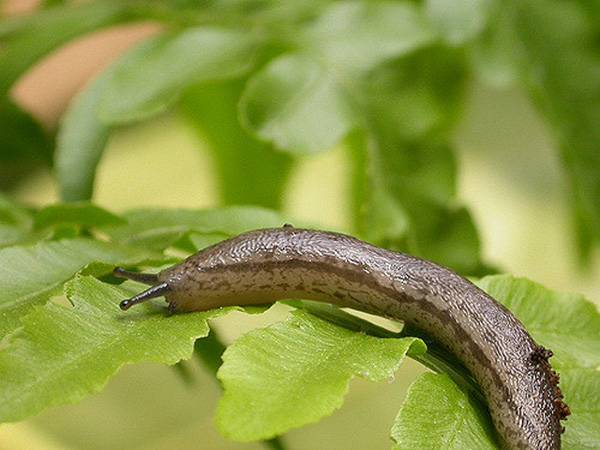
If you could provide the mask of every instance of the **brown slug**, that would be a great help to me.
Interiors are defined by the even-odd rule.
[[[536,344],[520,322],[504,307],[469,281],[450,270],[428,261],[376,247],[352,237],[335,233],[298,229],[288,225],[281,228],[252,231],[224,241],[200,251],[183,262],[156,275],[127,272],[122,269],[115,269],[115,275],[155,285],[120,304],[123,310],[154,297],[165,296],[171,310],[200,311],[224,306],[263,304],[290,298],[302,298],[326,302],[398,320],[422,330],[459,358],[477,380],[487,400],[493,421],[505,447],[512,449],[560,449],[562,428],[560,423],[569,413],[558,386],[558,377],[548,363],[551,352]]]

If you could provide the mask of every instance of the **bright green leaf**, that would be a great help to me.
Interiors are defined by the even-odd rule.
[[[109,234],[112,238],[123,243],[141,245],[156,249],[164,249],[192,230],[200,234],[222,234],[230,237],[246,231],[260,228],[281,227],[285,222],[282,217],[272,210],[252,207],[228,207],[202,210],[164,209],[148,209],[131,211],[122,215],[128,221],[128,225],[106,227],[102,229]]]
[[[410,386],[407,397],[400,410],[392,428],[391,435],[395,443],[394,449],[398,450],[461,449],[497,449],[493,427],[489,415],[482,413],[481,409],[446,375],[427,373],[422,375]]]
[[[571,414],[564,423],[566,431],[563,437],[563,449],[568,450],[592,450],[600,447],[600,428],[598,424],[600,420],[600,372],[596,369],[566,369],[560,371],[560,387],[565,397],[564,399],[571,409]]]
[[[240,111],[242,123],[261,138],[274,144],[277,148],[294,153],[312,153],[329,149],[337,143],[353,126],[353,119],[343,94],[332,73],[328,72],[321,64],[307,57],[298,55],[286,55],[276,59],[250,79],[240,102]]]
[[[529,280],[505,275],[484,277],[477,284],[483,289],[513,312],[523,323],[527,329],[538,342],[554,352],[553,365],[562,369],[572,367],[595,368],[600,366],[600,314],[595,306],[581,295],[557,293]]]
[[[100,116],[105,123],[112,124],[144,119],[163,110],[172,103],[183,88],[196,82],[226,79],[241,75],[250,68],[254,60],[257,47],[257,40],[251,33],[224,29],[204,27],[187,29],[179,34],[163,36],[152,45],[137,53],[125,63],[120,65],[111,76],[100,101],[99,112]]]
[[[409,2],[364,2],[346,1],[333,3],[315,22],[308,27],[300,39],[305,51],[313,53],[316,60],[322,60],[324,64],[331,65],[346,72],[364,71],[372,68],[383,61],[401,56],[432,42],[435,36],[419,7]]]
[[[287,321],[248,333],[229,347],[223,356],[224,363],[219,370],[218,377],[223,384],[224,394],[219,404],[216,418],[217,426],[224,435],[237,441],[247,441],[263,439],[278,435],[290,429],[314,422],[330,414],[341,406],[351,378],[357,375],[373,381],[387,380],[393,377],[407,352],[425,352],[425,345],[416,338],[394,339],[377,338],[350,331],[324,321],[299,310]]]
[[[95,271],[95,275],[109,272],[112,266],[124,264],[136,264],[157,257],[146,250],[126,247],[119,245],[83,239],[61,241],[43,242],[31,247],[11,247],[0,250],[0,307],[0,339],[20,326],[20,319],[36,305],[45,303],[49,297],[59,291],[63,284],[81,269],[93,262],[100,262],[108,265],[101,272]]]
[[[9,341],[8,346],[0,352],[0,422],[16,421],[35,414],[48,407],[77,402],[86,396],[101,390],[110,378],[125,364],[148,361],[172,364],[191,357],[195,339],[207,335],[209,330],[206,320],[224,313],[226,309],[207,312],[183,314],[169,316],[164,310],[148,305],[126,314],[118,308],[119,301],[130,295],[131,291],[105,284],[91,277],[77,277],[65,286],[65,293],[74,306],[68,307],[50,302],[46,306],[36,308],[23,318],[23,329]]]
[[[71,224],[84,227],[98,227],[110,225],[117,225],[127,223],[124,219],[106,210],[88,202],[78,202],[76,203],[71,203],[51,205],[39,210],[34,217],[36,227],[41,228],[59,225]]]

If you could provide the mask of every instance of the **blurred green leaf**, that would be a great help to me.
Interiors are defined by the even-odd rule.
[[[96,169],[106,145],[109,136],[110,128],[99,120],[98,115],[99,102],[106,89],[113,72],[130,61],[137,60],[138,56],[157,46],[160,38],[150,38],[130,50],[122,56],[88,85],[84,90],[75,97],[64,116],[57,137],[57,148],[55,156],[56,174],[58,179],[61,199],[65,201],[73,201],[88,200],[92,198]]]
[[[288,321],[246,334],[229,347],[223,356],[224,362],[217,375],[224,385],[224,394],[218,406],[216,419],[217,425],[224,435],[237,441],[249,441],[273,437],[293,428],[314,422],[328,415],[341,406],[351,378],[358,375],[373,381],[382,381],[392,378],[407,352],[425,352],[425,345],[417,338],[393,339],[376,338],[344,329],[297,310]]]
[[[520,48],[514,22],[515,10],[514,4],[507,2],[498,2],[492,6],[487,28],[473,44],[470,50],[472,69],[483,82],[495,87],[506,88],[515,84],[519,81],[521,70],[518,54],[514,49]]]
[[[523,54],[522,62],[525,69],[525,79],[536,102],[551,124],[559,142],[572,191],[572,201],[580,254],[583,262],[589,261],[592,249],[600,243],[600,152],[600,63],[600,42],[598,38],[598,24],[579,3],[573,2],[526,0],[515,2],[515,27]]]
[[[33,225],[32,212],[17,204],[0,194],[0,247],[12,245],[24,240],[31,230]]]
[[[538,284],[523,278],[517,278],[507,275],[483,277],[477,284],[483,289],[513,312],[537,341],[554,352],[552,364],[560,368],[580,367],[594,369],[600,366],[600,316],[595,305],[580,295],[554,292]]]
[[[182,98],[182,107],[187,119],[208,143],[214,160],[221,201],[225,205],[238,205],[242,204],[262,206],[277,209],[281,207],[283,192],[293,161],[291,156],[282,152],[275,152],[271,144],[260,141],[252,136],[241,127],[238,118],[238,101],[244,86],[244,80],[236,80],[223,83],[200,84],[186,90]]]
[[[32,171],[44,164],[49,165],[52,158],[52,144],[49,136],[31,115],[22,110],[6,97],[0,99],[0,189],[5,189],[19,182]]]
[[[108,25],[118,23],[131,18],[128,8],[130,4],[124,1],[98,1],[47,9],[18,22],[19,26],[14,28],[4,36],[4,41],[0,51],[0,98],[5,97],[11,87],[21,75],[41,58],[59,46],[78,36]]]
[[[566,424],[566,431],[563,437],[563,449],[568,450],[592,449],[600,447],[600,429],[597,425],[600,421],[600,372],[596,368],[592,369],[571,368],[560,371],[561,380],[560,384],[564,397],[565,402],[569,405],[572,413],[568,418]]]
[[[244,207],[226,207],[202,210],[166,209],[143,209],[126,212],[123,216],[127,221],[127,225],[107,226],[102,229],[115,240],[127,244],[141,245],[147,248],[164,249],[175,242],[184,235],[192,231],[201,235],[206,234],[211,235],[220,234],[229,237],[251,230],[260,228],[281,227],[286,221],[276,212],[264,208]]]
[[[110,272],[112,266],[118,265],[135,264],[157,258],[157,255],[140,248],[133,248],[86,239],[74,239],[61,241],[43,242],[31,247],[11,247],[0,250],[0,308],[0,339],[20,326],[20,319],[37,305],[45,303],[50,296],[60,291],[63,284],[79,271],[93,262],[100,262],[104,264],[91,267],[88,272],[98,275]]]
[[[145,119],[162,111],[173,102],[184,87],[193,83],[231,78],[242,74],[250,69],[255,58],[258,42],[257,38],[249,32],[206,27],[191,28],[174,35],[166,35],[154,41],[153,45],[145,47],[120,65],[111,74],[102,94],[99,107],[99,115],[106,124],[120,123]]]
[[[405,400],[394,422],[391,433],[392,438],[395,442],[394,449],[430,449],[434,448],[445,449],[497,449],[494,428],[488,414],[484,414],[481,410],[447,375],[427,373],[420,376],[410,387]]]
[[[453,149],[449,145],[449,130],[456,120],[465,80],[465,67],[462,53],[440,48],[430,48],[375,70],[363,83],[364,137],[355,136],[348,141],[356,164],[355,173],[367,167],[367,176],[354,177],[354,212],[356,230],[369,241],[388,248],[406,251],[448,266],[462,273],[479,273],[482,269],[478,234],[468,211],[455,203],[456,167]]]
[[[340,83],[343,84],[344,72],[354,73],[369,70],[386,60],[399,57],[432,42],[435,38],[434,33],[418,6],[408,2],[379,1],[375,2],[340,1],[332,3],[313,23],[306,27],[299,39],[304,51],[313,55],[314,59],[334,68],[333,72],[342,71]]]
[[[444,39],[449,44],[455,46],[463,45],[477,36],[485,27],[490,13],[492,9],[493,0],[426,0],[425,5],[425,11],[428,18],[432,23],[437,31]]]
[[[286,55],[276,59],[251,78],[240,102],[240,111],[242,123],[261,138],[274,144],[277,148],[294,153],[312,153],[329,149],[339,141],[353,126],[353,119],[347,102],[333,75],[313,59],[299,55]]]
[[[261,138],[272,143],[279,149],[294,153],[312,153],[329,149],[359,123],[354,110],[361,94],[357,92],[356,80],[366,71],[383,62],[409,53],[432,42],[434,37],[418,8],[408,3],[379,2],[375,3],[357,2],[338,2],[328,8],[313,22],[308,24],[295,39],[299,52],[285,54],[275,59],[251,78],[240,102],[240,111],[242,123]]]
[[[76,202],[78,203],[57,204],[48,206],[38,211],[34,216],[35,226],[37,229],[60,225],[71,224],[83,227],[96,227],[125,224],[126,220],[106,210],[88,202]]]
[[[107,285],[91,277],[78,277],[65,285],[65,292],[74,307],[68,307],[53,303],[33,309],[23,320],[23,329],[9,340],[8,345],[0,353],[0,398],[0,422],[16,421],[35,414],[48,407],[77,402],[86,396],[101,390],[109,379],[124,365],[144,361],[150,361],[172,364],[191,357],[195,339],[206,336],[209,330],[206,320],[226,313],[227,309],[170,316],[150,305],[143,306],[136,312],[125,314],[118,308],[118,302],[134,291]]]

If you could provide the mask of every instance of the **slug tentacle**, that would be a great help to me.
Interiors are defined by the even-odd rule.
[[[128,299],[122,301],[119,305],[122,310],[126,310],[135,305],[157,297],[163,296],[171,290],[168,284],[163,282],[148,289]]]
[[[290,298],[301,298],[326,302],[403,321],[409,326],[422,330],[460,360],[478,382],[486,398],[494,424],[505,445],[510,449],[553,450],[560,448],[562,427],[560,421],[570,413],[558,386],[558,376],[547,362],[553,352],[538,345],[521,324],[508,310],[466,279],[443,267],[425,260],[379,248],[346,235],[285,227],[249,232],[214,245],[193,255],[180,264],[158,273],[155,287],[121,303],[122,310],[156,296],[166,295],[170,310],[201,311],[224,306],[262,304]],[[119,271],[119,275],[140,280],[145,275]]]
[[[122,268],[118,267],[113,270],[113,275],[120,278],[124,278],[129,279],[151,285],[158,283],[158,275],[154,274],[134,272],[128,271]]]

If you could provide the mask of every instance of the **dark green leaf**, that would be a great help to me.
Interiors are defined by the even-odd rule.
[[[515,26],[524,56],[522,61],[526,71],[526,81],[538,105],[552,126],[562,150],[563,158],[572,190],[572,202],[579,241],[579,250],[583,261],[588,261],[595,245],[600,243],[600,156],[600,68],[600,42],[598,38],[598,26],[579,3],[573,2],[527,0],[516,2]]]
[[[219,175],[217,180],[222,203],[226,205],[247,204],[279,209],[283,198],[283,192],[293,161],[290,155],[275,151],[272,145],[260,141],[241,128],[239,121],[237,104],[244,86],[244,80],[236,80],[223,83],[215,83],[199,85],[187,90],[182,97],[182,106],[187,118],[202,138],[208,142]]]
[[[9,187],[20,181],[34,170],[44,164],[49,165],[51,161],[52,147],[50,138],[33,117],[22,110],[7,98],[0,98],[0,189]]]

